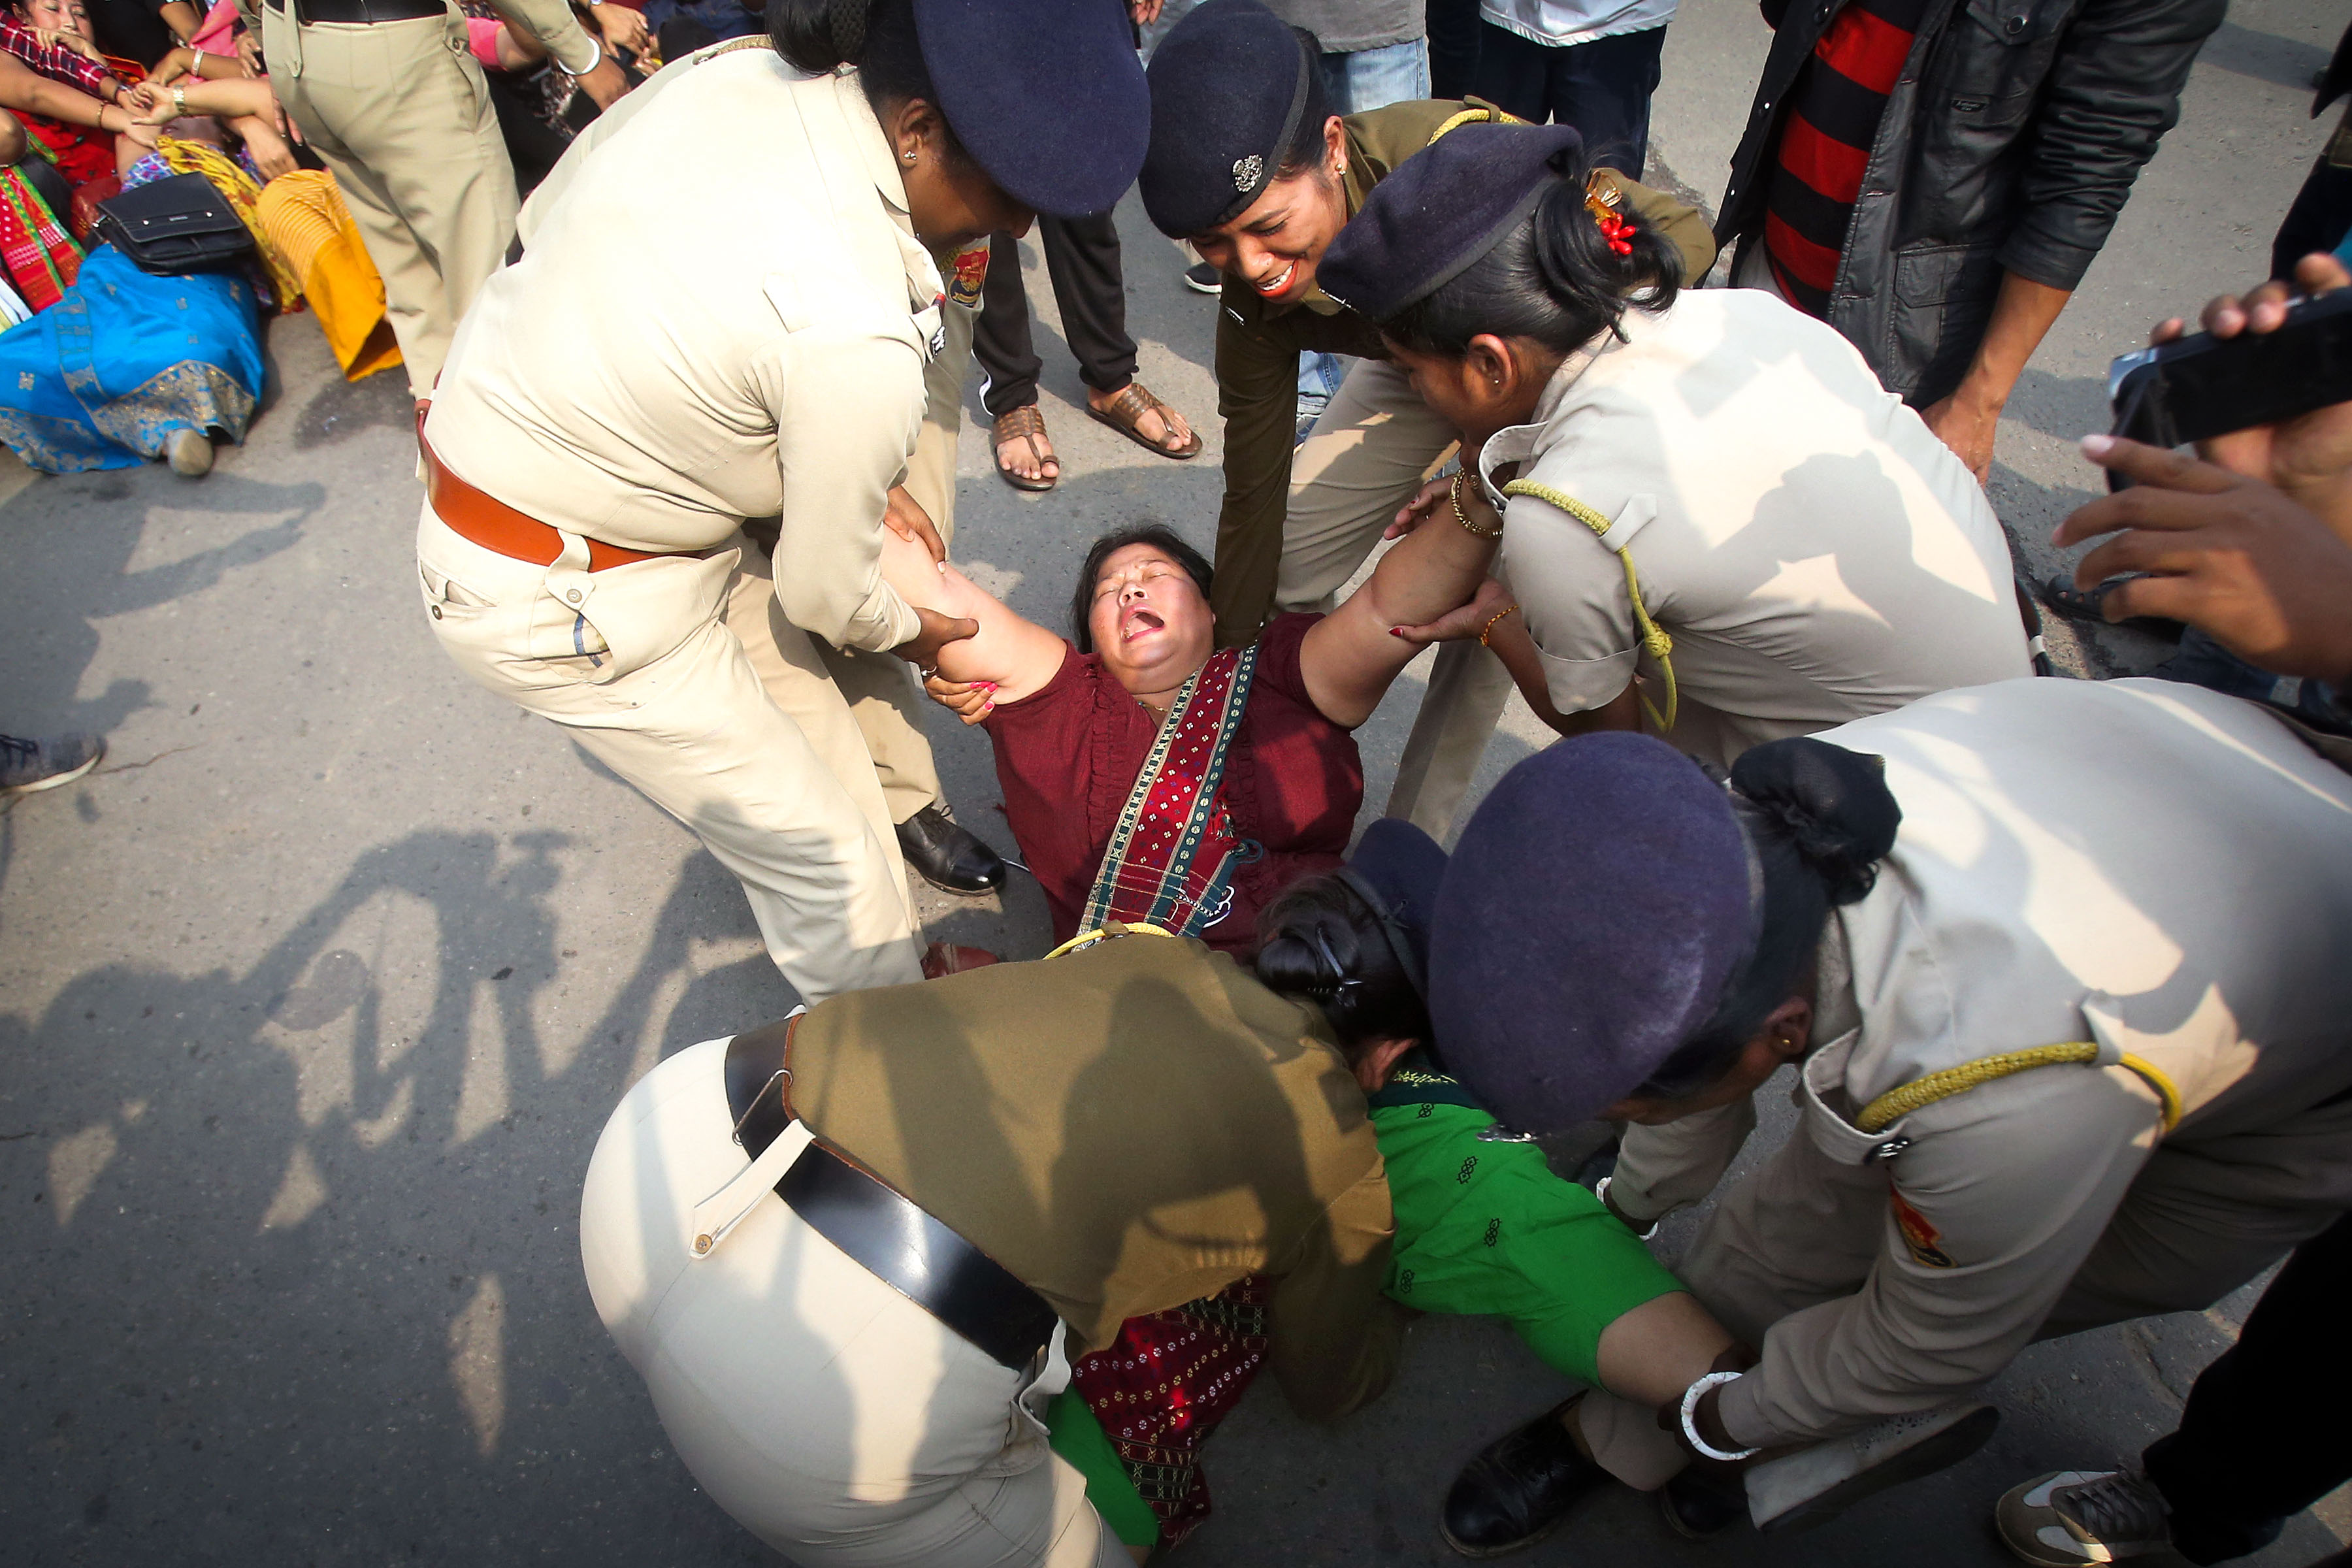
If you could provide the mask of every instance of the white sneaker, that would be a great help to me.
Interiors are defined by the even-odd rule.
[[[2021,1561],[2046,1568],[2079,1568],[2083,1565],[2141,1560],[2151,1567],[2185,1562],[2171,1545],[2168,1506],[2160,1492],[2145,1476],[2134,1471],[2057,1471],[2035,1477],[2005,1493],[1996,1506],[1995,1525],[2003,1542]]]

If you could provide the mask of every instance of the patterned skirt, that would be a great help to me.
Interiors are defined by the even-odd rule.
[[[1266,1310],[1272,1281],[1254,1275],[1218,1294],[1167,1311],[1129,1320],[1112,1344],[1073,1363],[1072,1385],[1095,1415],[1139,1495],[1159,1521],[1163,1547],[1179,1543],[1212,1511],[1208,1483],[1200,1465],[1200,1447],[1237,1404],[1261,1366],[1266,1347]]]

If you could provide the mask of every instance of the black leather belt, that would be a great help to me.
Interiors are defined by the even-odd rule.
[[[814,1142],[777,1182],[775,1192],[805,1223],[850,1257],[1005,1367],[1028,1372],[1050,1340],[1057,1315],[1038,1294],[970,1242],[885,1184]],[[753,1161],[792,1123],[784,1061],[793,1020],[735,1036],[725,1053],[725,1088],[738,1141]]]
[[[448,10],[443,0],[298,0],[296,15],[305,23],[374,24],[446,16]],[[266,0],[270,9],[285,11],[285,0]]]

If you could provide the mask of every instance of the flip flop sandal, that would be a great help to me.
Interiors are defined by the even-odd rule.
[[[1089,401],[1087,411],[1090,417],[1118,431],[1153,454],[1179,461],[1195,457],[1202,448],[1202,439],[1197,430],[1191,433],[1188,444],[1173,449],[1139,433],[1139,419],[1147,413],[1158,411],[1169,428],[1173,428],[1170,416],[1173,412],[1138,381],[1133,381],[1104,409],[1096,409]]]
[[[996,450],[1015,440],[1025,441],[1041,469],[1050,469],[1034,479],[1021,475],[999,458],[996,463],[997,471],[1007,483],[1023,491],[1042,492],[1053,489],[1057,485],[1061,465],[1057,454],[1051,453],[1038,443],[1047,434],[1040,408],[1034,403],[1013,408],[993,421],[993,441]]]
[[[2061,574],[2046,578],[2037,586],[2036,595],[2042,603],[2067,619],[2128,627],[2149,635],[2177,640],[2184,628],[2179,622],[2160,617],[2133,616],[2119,622],[2108,622],[2104,612],[2105,599],[2118,579],[2113,579],[2086,591],[2076,588],[2072,574]]]

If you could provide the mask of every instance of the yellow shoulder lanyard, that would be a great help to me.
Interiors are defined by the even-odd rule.
[[[1429,145],[1461,125],[1475,123],[1524,124],[1528,122],[1495,106],[1477,100],[1465,100],[1472,105],[1444,121],[1429,138]]]
[[[2095,1062],[2101,1048],[2093,1042],[2069,1042],[1990,1056],[1942,1070],[1880,1095],[1864,1108],[1854,1125],[1864,1133],[1875,1133],[1896,1120],[1927,1105],[2000,1078],[2048,1066]],[[2164,1072],[2144,1058],[2126,1052],[2118,1063],[2145,1079],[2161,1101],[2161,1132],[2169,1135],[2183,1112],[2178,1089]]]
[[[1662,734],[1673,729],[1678,713],[1678,690],[1671,661],[1672,637],[1653,619],[1643,596],[1635,566],[1627,549],[1613,550],[1622,566],[1643,649],[1658,665],[1665,687],[1665,700],[1663,711],[1643,695],[1642,702],[1656,730]],[[1502,487],[1505,496],[1528,495],[1553,506],[1586,525],[1604,541],[1613,523],[1589,506],[1556,489],[1521,479]]]

